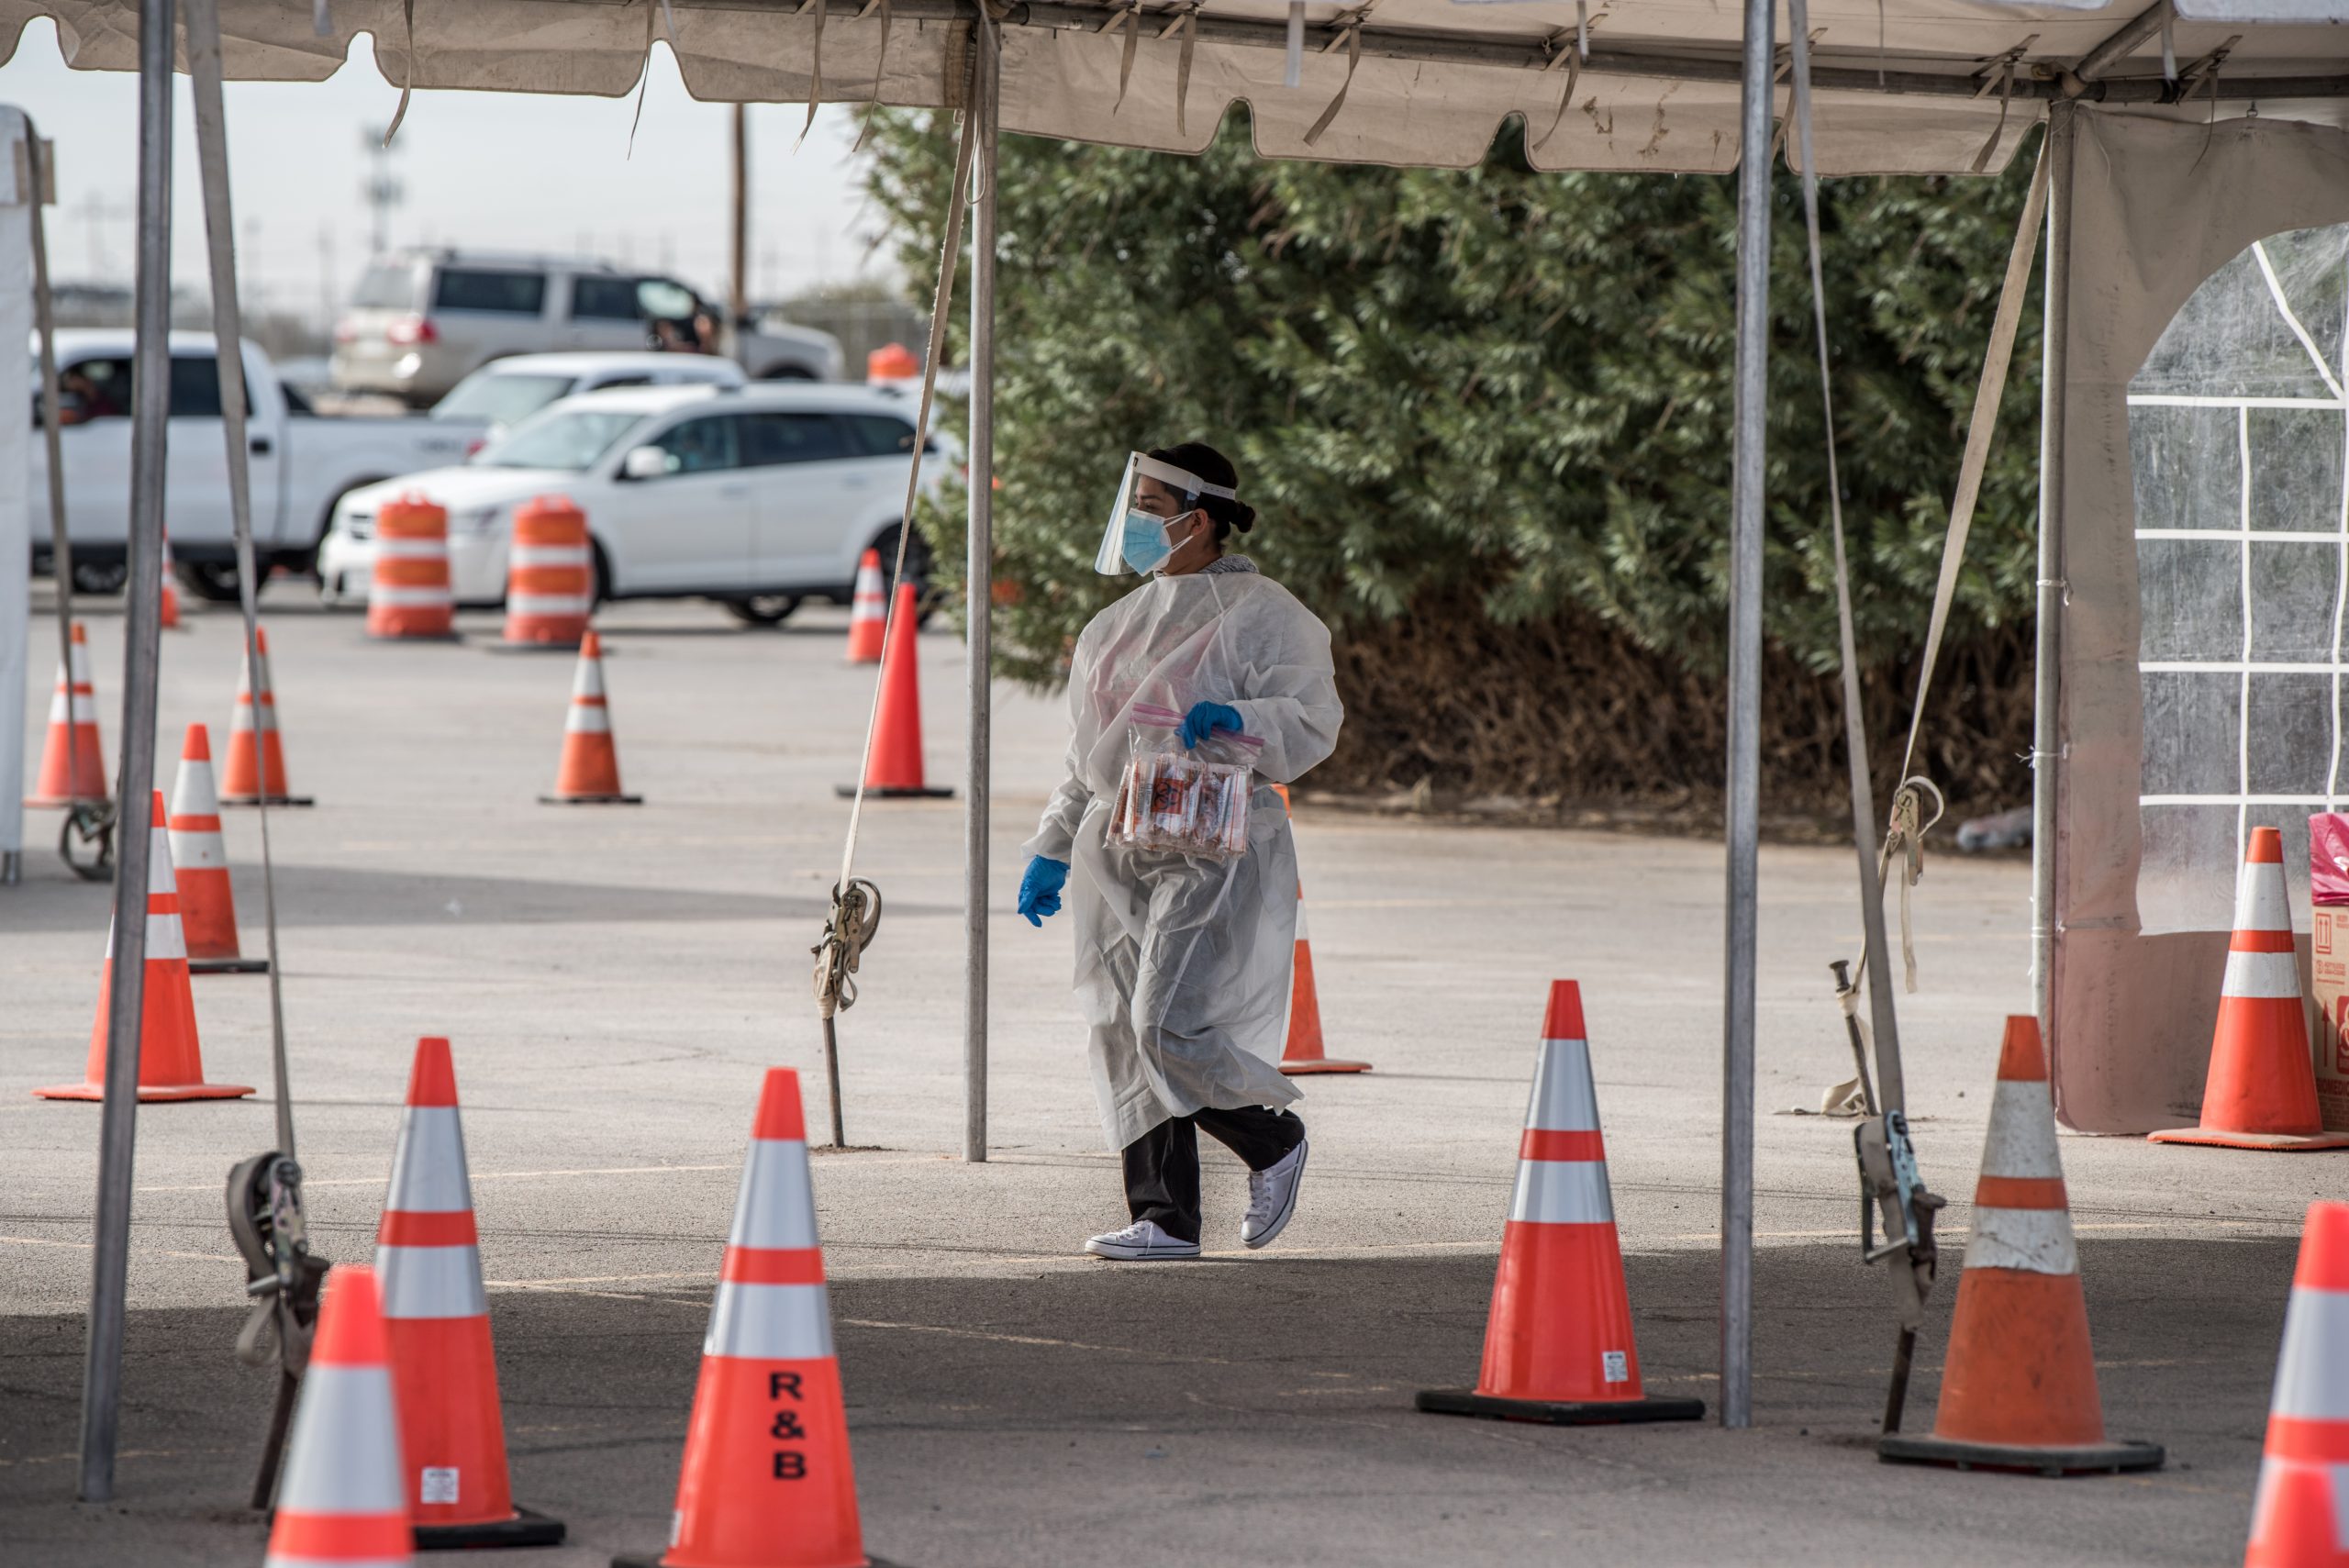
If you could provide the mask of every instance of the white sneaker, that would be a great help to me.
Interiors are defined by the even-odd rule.
[[[1250,1203],[1241,1226],[1241,1240],[1246,1247],[1258,1250],[1267,1245],[1279,1235],[1293,1217],[1306,1163],[1308,1146],[1302,1140],[1290,1153],[1271,1167],[1249,1173]]]
[[[1155,1221],[1139,1220],[1120,1229],[1095,1236],[1085,1244],[1085,1252],[1114,1261],[1152,1261],[1197,1258],[1201,1252],[1197,1241],[1185,1241],[1167,1233]]]

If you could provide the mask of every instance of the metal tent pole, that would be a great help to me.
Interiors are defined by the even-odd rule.
[[[2068,103],[2051,106],[2046,157],[2050,160],[2043,339],[2043,408],[2034,662],[2032,862],[2032,985],[2034,1007],[2043,1036],[2053,1046],[2056,913],[2057,808],[2064,736],[2060,712],[2061,616],[2065,596],[2064,517],[2065,337],[2068,328],[2069,244],[2078,109]]]
[[[968,755],[965,795],[966,925],[965,1029],[966,1106],[965,1161],[983,1163],[987,1158],[988,895],[991,767],[991,660],[994,345],[1000,38],[996,22],[983,17],[975,27],[975,66],[971,113],[978,117],[971,195],[974,217],[970,362],[966,587],[968,716]]]
[[[105,1091],[101,1121],[90,1307],[84,1366],[79,1497],[85,1502],[108,1502],[115,1491],[143,993],[151,823],[167,411],[173,34],[173,0],[140,0],[133,412],[121,765],[117,792],[119,816]]]
[[[1773,0],[1745,0],[1736,274],[1735,427],[1730,574],[1725,829],[1727,871],[1721,1158],[1720,1420],[1725,1429],[1752,1425],[1753,1259],[1758,838],[1758,801],[1761,620],[1774,76]]]

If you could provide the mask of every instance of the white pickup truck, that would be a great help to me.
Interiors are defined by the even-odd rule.
[[[241,353],[249,404],[248,440],[255,550],[266,565],[308,571],[339,498],[350,490],[387,478],[461,462],[486,428],[486,422],[406,417],[320,416],[280,381],[266,353],[248,341]],[[117,593],[125,578],[130,475],[132,332],[72,328],[57,333],[67,517],[77,591]],[[179,576],[192,593],[211,600],[233,600],[238,590],[215,340],[209,333],[170,334],[171,395],[166,452],[166,526]],[[39,573],[51,570],[46,505],[46,442],[35,437],[29,482],[35,517],[32,567]],[[40,417],[37,387],[32,417]]]

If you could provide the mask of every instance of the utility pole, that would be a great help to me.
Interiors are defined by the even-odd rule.
[[[337,316],[337,265],[334,230],[331,223],[322,222],[318,228],[317,238],[318,266],[318,319],[321,329],[330,334]]]
[[[731,110],[731,218],[728,317],[723,336],[728,352],[734,352],[736,338],[748,317],[748,285],[749,221],[748,216],[749,153],[747,125],[747,105],[736,103]]]
[[[362,127],[362,145],[369,158],[369,172],[362,192],[371,210],[371,260],[381,257],[390,250],[389,223],[392,210],[404,201],[404,188],[390,169],[391,149],[384,145],[386,128]]]

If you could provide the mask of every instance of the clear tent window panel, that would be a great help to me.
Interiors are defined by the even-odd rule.
[[[2145,932],[2224,929],[2231,924],[2237,863],[2253,826],[2281,828],[2297,921],[2305,927],[2307,815],[2349,801],[2343,766],[2345,617],[2349,617],[2349,226],[2281,233],[2251,247],[2197,290],[2166,329],[2128,393],[2142,620],[2139,662],[2143,731],[2138,912]]]

